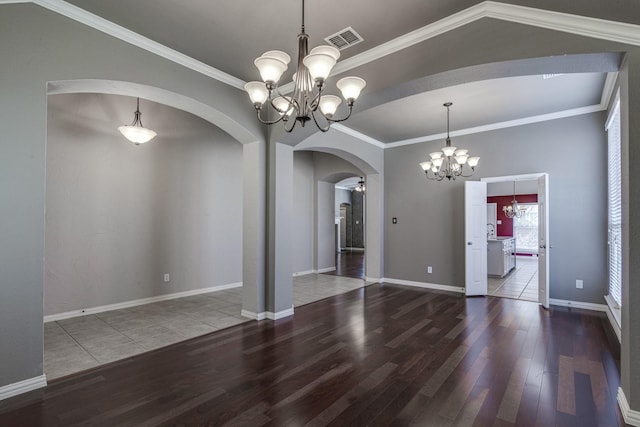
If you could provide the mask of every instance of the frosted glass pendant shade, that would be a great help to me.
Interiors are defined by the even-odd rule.
[[[435,159],[441,158],[443,155],[443,153],[441,152],[433,152],[429,154],[429,155],[432,160]]]
[[[343,98],[348,101],[355,101],[366,84],[365,80],[361,78],[352,76],[350,77],[345,77],[339,80],[336,84],[337,88],[341,91]]]
[[[423,161],[425,162],[421,162],[420,165],[424,171],[429,171],[427,170],[431,169],[432,163],[428,161]]]
[[[326,45],[322,45],[314,48],[308,53],[310,54],[314,54],[318,53],[321,54],[325,54],[333,57],[336,61],[339,59],[340,55],[340,51],[336,48],[332,46]]]
[[[273,100],[274,107],[277,109],[280,115],[286,114],[287,118],[293,113],[294,109],[293,104],[290,97],[279,96]]]
[[[453,156],[457,148],[457,147],[450,146],[446,146],[442,148],[444,155],[448,157]]]
[[[326,80],[337,60],[331,55],[319,53],[314,53],[306,56],[303,60],[304,65],[306,66],[313,80],[318,81],[322,81]]]
[[[319,103],[319,107],[322,113],[328,117],[332,117],[336,112],[338,107],[341,103],[342,99],[337,96],[333,95],[323,95],[320,99]]]
[[[277,59],[282,62],[283,62],[287,67],[290,62],[291,58],[290,57],[287,53],[281,51],[275,50],[271,50],[273,51],[268,51],[262,54],[261,57],[266,57],[273,58]]]
[[[471,167],[475,167],[479,163],[480,157],[469,157],[467,161],[467,164]]]
[[[268,99],[269,93],[264,83],[262,82],[253,81],[245,84],[244,87],[245,91],[249,94],[252,103],[262,105]]]
[[[257,58],[254,62],[260,73],[261,77],[265,83],[269,83],[274,84],[278,82],[280,78],[287,68],[287,64],[281,60],[277,58],[273,57],[267,57],[264,56]]]
[[[149,141],[154,138],[157,134],[156,132],[150,129],[139,126],[129,125],[119,126],[118,129],[129,141],[133,142],[138,145],[145,143]]]

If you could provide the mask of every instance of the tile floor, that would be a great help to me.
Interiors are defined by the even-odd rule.
[[[241,316],[241,288],[231,289],[95,314],[46,323],[44,327],[44,369],[48,380],[54,379],[181,341],[251,320]],[[365,286],[364,280],[321,274],[294,277],[293,282],[294,307],[302,305]]]
[[[516,258],[516,268],[503,278],[488,277],[488,289],[489,295],[538,302],[538,261],[537,257],[530,257],[520,256]]]

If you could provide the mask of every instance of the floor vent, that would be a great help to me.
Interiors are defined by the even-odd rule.
[[[325,42],[326,41],[333,46],[341,50],[354,45],[364,40],[352,27],[348,27],[332,35],[325,38]]]

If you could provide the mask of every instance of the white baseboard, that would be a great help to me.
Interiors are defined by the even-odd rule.
[[[324,273],[336,271],[336,267],[327,267],[329,268],[318,269],[317,272],[318,273]]]
[[[594,311],[605,312],[608,310],[606,304],[600,304],[584,302],[567,300],[555,299],[551,298],[549,301],[550,305],[562,306],[565,307],[582,309]]]
[[[401,285],[417,287],[429,289],[440,290],[459,293],[465,293],[465,288],[461,287],[423,282],[412,281],[390,278],[382,278],[380,282],[388,283],[392,283]]]
[[[37,377],[36,377],[0,387],[0,401],[8,398],[47,386],[46,375],[42,375]]]
[[[294,313],[294,308],[293,306],[289,309],[278,312],[266,312],[266,318],[272,320],[276,320],[287,317],[292,316]]]
[[[632,410],[629,405],[623,390],[620,386],[618,389],[617,398],[618,404],[624,419],[625,423],[636,427],[640,427],[640,411]]]
[[[309,270],[305,271],[297,272],[293,273],[293,277],[302,276],[316,273],[318,271],[314,270]]]
[[[605,299],[607,307],[606,314],[607,312],[607,317],[618,339],[619,343],[621,343],[621,312],[620,308],[617,304],[609,295],[605,295]]]
[[[379,283],[383,282],[384,278],[366,277],[365,278],[365,282],[370,283]]]
[[[241,316],[256,320],[263,320],[267,317],[265,312],[257,313],[246,310],[242,309],[244,310],[241,310]]]
[[[242,282],[237,283],[228,284],[186,291],[133,300],[112,304],[84,309],[44,316],[44,323],[60,320],[87,315],[99,313],[107,311],[132,307],[156,302],[197,295],[212,292],[235,288],[242,287]]]

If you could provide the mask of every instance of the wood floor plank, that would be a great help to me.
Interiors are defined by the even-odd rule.
[[[619,348],[602,315],[554,307],[546,311],[534,303],[489,297],[467,299],[458,295],[388,284],[377,284],[297,308],[292,318],[246,323],[55,381],[45,388],[0,402],[0,426],[22,427],[99,425],[112,426],[146,425],[171,426],[324,426],[520,426],[624,426],[616,400],[619,377]]]

